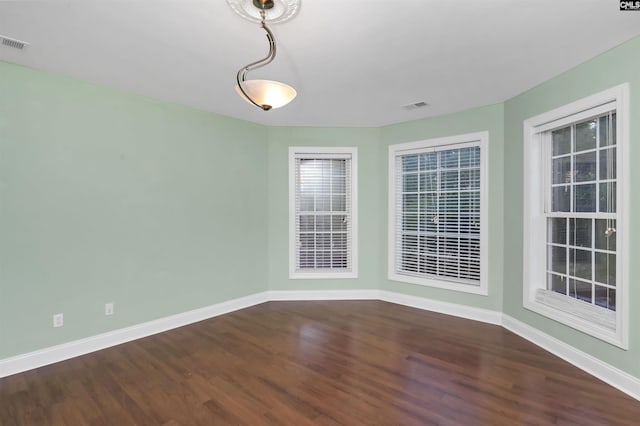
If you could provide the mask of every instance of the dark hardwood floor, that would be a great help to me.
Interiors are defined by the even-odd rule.
[[[519,425],[523,424],[640,425],[640,403],[556,357],[500,327],[377,301],[325,301],[321,302],[271,302],[46,367],[0,379],[0,425],[306,425]]]

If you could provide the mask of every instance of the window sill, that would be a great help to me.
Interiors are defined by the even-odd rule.
[[[488,288],[482,285],[478,285],[459,283],[452,281],[425,278],[402,274],[396,273],[390,273],[388,277],[389,280],[419,285],[456,291],[480,295],[488,296]]]
[[[342,272],[343,271],[337,272],[333,271],[329,272],[319,271],[305,272],[297,271],[293,272],[293,271],[289,273],[289,279],[354,279],[358,278],[357,272],[350,271]]]
[[[538,289],[531,300],[526,300],[524,304],[525,308],[611,344],[626,350],[629,346],[623,341],[622,333],[616,330],[617,313],[601,307],[592,305],[545,289]]]

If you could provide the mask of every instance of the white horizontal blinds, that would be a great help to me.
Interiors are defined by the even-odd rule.
[[[396,193],[398,198],[396,204],[396,263],[397,273],[421,277],[432,277],[470,284],[480,285],[480,147],[476,144],[464,144],[414,152],[396,156]]]
[[[299,154],[295,159],[295,181],[296,188],[295,209],[296,245],[295,258],[296,270],[309,272],[318,271],[351,271],[351,265],[351,158],[350,154],[342,155]]]
[[[547,289],[612,311],[616,311],[616,164],[616,113],[610,112],[547,132],[549,162],[550,166],[549,195],[546,209],[547,213]]]

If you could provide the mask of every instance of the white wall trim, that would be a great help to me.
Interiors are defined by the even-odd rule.
[[[571,346],[537,329],[506,314],[503,314],[503,327],[553,354],[634,398],[640,401],[640,378],[635,377],[617,368]]]
[[[380,291],[380,300],[429,311],[492,324],[500,325],[502,313],[486,309],[451,303],[393,292],[387,291]]]
[[[85,338],[0,360],[0,378],[51,364],[152,335],[252,306],[268,301],[267,292],[263,292],[223,302],[206,307],[177,314],[151,321]]]
[[[630,254],[627,228],[629,224],[630,157],[627,152],[631,142],[629,138],[629,83],[624,83],[528,119],[523,122],[524,166],[523,199],[523,307],[544,316],[626,350],[629,348],[629,279]],[[547,254],[546,221],[550,214],[548,210],[550,181],[548,181],[550,174],[543,174],[540,170],[550,170],[550,156],[546,149],[551,146],[547,132],[557,128],[579,122],[585,119],[613,111],[617,113],[617,177],[616,181],[617,227],[616,269],[618,277],[616,285],[617,301],[614,328],[608,326],[608,321],[599,321],[606,315],[596,313],[585,318],[586,311],[576,303],[556,303],[549,297],[540,297],[540,290],[547,289]],[[567,213],[571,216],[577,213]]]
[[[388,150],[388,221],[387,228],[388,238],[387,263],[389,280],[445,289],[487,296],[489,291],[488,284],[489,271],[488,252],[489,184],[489,131],[483,131],[474,133],[389,145]],[[459,149],[465,147],[480,147],[480,279],[477,285],[466,283],[461,281],[441,279],[437,277],[430,277],[424,274],[411,275],[399,272],[398,262],[398,240],[401,215],[398,206],[399,189],[397,180],[402,171],[397,169],[397,159],[404,155],[452,149]]]
[[[289,204],[289,213],[288,217],[289,227],[289,279],[351,279],[358,278],[358,147],[312,146],[290,146],[288,153],[288,162],[289,190],[288,194]],[[350,198],[349,208],[350,214],[350,239],[351,243],[349,257],[350,268],[344,271],[338,270],[321,271],[317,270],[307,271],[296,269],[297,236],[296,231],[296,159],[298,155],[308,158],[331,158],[350,159],[350,166],[351,170],[349,178]]]
[[[380,299],[378,290],[366,289],[356,289],[352,290],[293,290],[289,291],[273,290],[267,292],[270,301],[302,301],[325,300],[376,300]]]
[[[183,326],[270,301],[352,300],[380,300],[424,310],[502,326],[507,329],[640,401],[640,378],[633,376],[516,319],[500,312],[387,291],[372,289],[353,289],[351,290],[297,290],[289,291],[271,290],[243,297],[117,330],[28,353],[0,360],[0,378],[58,362]]]

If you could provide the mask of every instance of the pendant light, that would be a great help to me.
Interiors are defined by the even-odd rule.
[[[265,30],[269,46],[269,50],[268,54],[265,58],[249,64],[241,68],[237,74],[237,83],[236,90],[238,94],[248,102],[266,111],[284,106],[291,102],[295,98],[297,94],[296,90],[290,86],[281,82],[270,80],[246,80],[246,74],[250,71],[262,67],[272,62],[276,55],[276,44],[273,34],[265,22],[266,12],[274,7],[274,0],[253,0],[253,5],[258,9],[260,18],[260,27]]]

